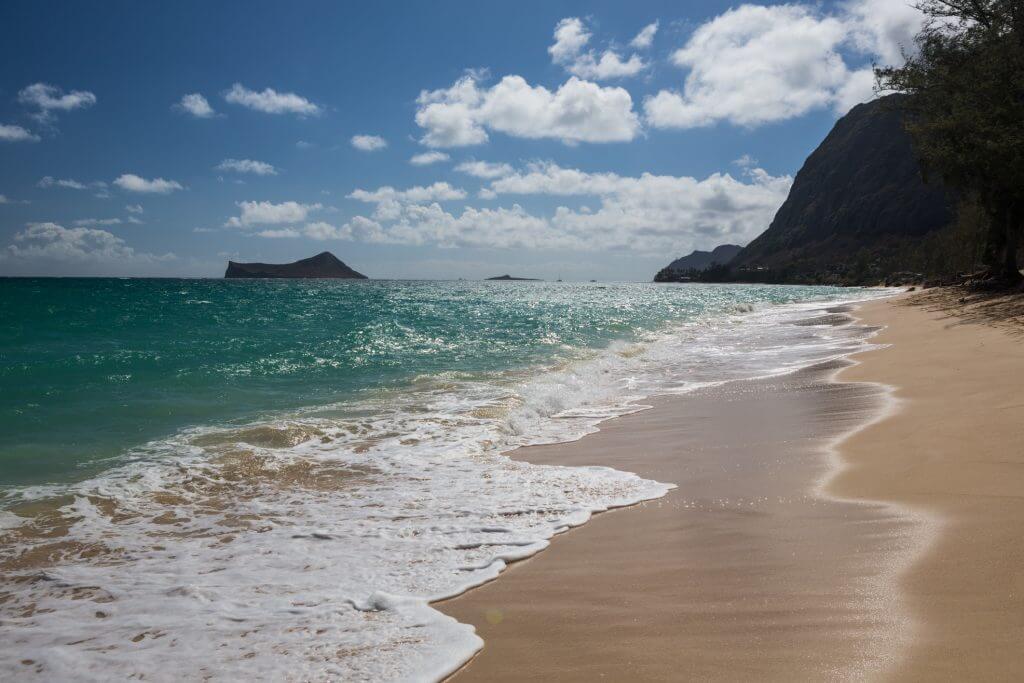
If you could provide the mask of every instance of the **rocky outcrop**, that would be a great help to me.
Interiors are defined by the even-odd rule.
[[[325,251],[315,256],[287,264],[245,263],[237,263],[230,260],[224,278],[323,278],[346,279],[366,279],[366,276],[354,270],[329,252]]]
[[[689,280],[696,274],[715,266],[727,266],[737,254],[743,250],[741,246],[728,244],[719,246],[710,251],[695,250],[691,254],[677,259],[657,273],[655,277],[655,282],[672,282]]]

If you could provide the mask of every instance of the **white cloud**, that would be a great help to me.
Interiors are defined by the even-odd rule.
[[[0,253],[0,258],[33,261],[58,261],[62,262],[125,265],[173,260],[175,254],[167,254],[160,256],[137,252],[121,239],[106,230],[85,227],[65,228],[55,222],[29,224],[26,230],[15,234],[13,243]]]
[[[853,44],[864,53],[876,57],[880,63],[887,65],[897,65],[903,63],[903,51],[913,55],[917,50],[913,39],[925,23],[925,16],[908,0],[851,0],[842,5],[845,12],[844,20],[848,25]]]
[[[113,184],[127,191],[139,193],[168,194],[174,191],[184,189],[182,185],[173,180],[167,180],[162,178],[146,179],[134,174],[123,174],[113,181]]]
[[[291,228],[285,228],[283,229],[272,229],[260,231],[254,234],[259,237],[276,239],[285,238],[297,238],[301,236],[300,232]]]
[[[95,218],[76,219],[73,223],[77,226],[104,226],[119,225],[123,222],[118,218],[99,219]]]
[[[354,135],[350,141],[353,147],[362,151],[370,152],[386,148],[388,144],[384,138],[374,135],[361,135]]]
[[[175,107],[197,118],[212,118],[217,114],[204,96],[198,93],[185,94],[175,106]]]
[[[9,199],[4,195],[0,193],[0,204],[6,204],[11,203]]]
[[[526,170],[497,179],[481,192],[481,198],[488,199],[510,194],[598,198],[599,208],[559,206],[550,216],[533,215],[517,204],[492,209],[468,207],[454,214],[418,193],[419,202],[382,202],[372,217],[358,216],[336,230],[335,237],[369,242],[508,248],[596,250],[618,249],[643,253],[672,253],[714,246],[725,241],[744,243],[765,229],[788,193],[792,180],[789,176],[773,177],[757,167],[748,169],[741,180],[726,174],[714,174],[704,179],[645,174],[634,178],[610,173],[591,173],[550,164],[531,164]],[[393,190],[374,197],[383,201]]]
[[[659,21],[655,21],[642,29],[630,42],[630,46],[639,49],[644,49],[649,48],[652,44],[659,27]]]
[[[303,229],[303,234],[307,237],[317,240],[340,239],[349,239],[352,231],[337,227],[325,222],[320,221],[307,223]]]
[[[582,56],[569,68],[570,72],[583,78],[589,78],[597,80],[605,80],[633,76],[644,70],[648,65],[637,55],[632,55],[625,61],[615,52],[606,49],[598,58],[589,53]]]
[[[592,36],[578,17],[564,18],[557,24],[554,33],[555,41],[548,49],[554,63],[563,66],[569,73],[582,78],[601,80],[633,76],[645,69],[647,65],[636,53],[624,60],[617,52],[608,48],[599,55],[592,50],[584,52],[583,48],[588,44]]]
[[[29,141],[34,142],[40,140],[39,136],[32,133],[26,129],[20,126],[11,124],[0,124],[0,141],[9,142]]]
[[[454,188],[446,182],[437,182],[429,186],[414,186],[404,190],[397,190],[390,186],[384,186],[372,191],[357,189],[348,195],[349,198],[365,202],[378,203],[391,200],[416,203],[422,203],[432,201],[449,201],[460,200],[466,198],[466,192],[459,188]]]
[[[870,65],[850,66],[840,50],[850,48],[882,64],[902,64],[901,49],[914,50],[913,38],[924,23],[924,15],[908,2],[893,0],[847,0],[832,14],[823,14],[817,6],[796,4],[769,6],[742,5],[717,16],[696,29],[686,44],[672,55],[672,61],[687,73],[682,90],[662,90],[643,102],[647,123],[657,128],[689,128],[713,125],[720,120],[747,127],[793,118],[816,109],[833,108],[839,115],[874,96]]]
[[[682,93],[664,90],[644,101],[648,122],[655,127],[682,128],[706,126],[723,119],[741,126],[752,126],[793,117],[833,104],[836,91],[845,83],[849,75],[846,65],[836,50],[846,37],[846,27],[837,18],[821,16],[805,6],[787,5],[767,7],[744,5],[718,16],[697,29],[684,47],[673,53],[672,60],[677,66],[689,70]]]
[[[743,169],[750,169],[758,166],[758,160],[749,154],[744,154],[733,161],[733,165],[737,166]]]
[[[51,176],[45,176],[38,181],[37,186],[41,188],[58,187],[77,190],[85,190],[89,188],[89,185],[73,179],[58,179]]]
[[[555,42],[547,50],[556,64],[562,64],[571,63],[574,59],[590,41],[591,35],[584,26],[581,19],[574,17],[561,19],[556,26],[554,33]]]
[[[875,95],[874,89],[875,81],[874,71],[870,66],[851,73],[846,82],[839,87],[834,95],[833,105],[837,113],[845,113],[858,104],[871,100]]]
[[[225,159],[215,167],[216,170],[246,173],[264,176],[269,175],[277,175],[277,169],[272,165],[265,162],[248,159]]]
[[[54,111],[70,111],[76,109],[89,107],[95,104],[97,99],[93,93],[86,91],[73,91],[66,93],[61,89],[55,86],[40,82],[28,86],[20,91],[18,95],[18,100],[22,105],[37,108],[36,117],[45,120],[49,118]]]
[[[409,159],[409,163],[416,166],[423,166],[450,160],[450,156],[444,152],[436,151],[431,151],[415,155]]]
[[[372,191],[357,189],[346,196],[350,199],[376,204],[373,215],[374,219],[380,221],[393,220],[401,215],[404,206],[412,204],[422,204],[443,201],[459,201],[466,198],[467,194],[463,189],[453,187],[446,182],[437,182],[428,186],[414,186],[402,191],[390,186],[384,186]]]
[[[467,161],[457,165],[454,170],[479,178],[488,179],[492,179],[509,175],[514,171],[511,165],[504,163],[495,163],[483,161]]]
[[[133,205],[126,205],[125,208],[126,211],[132,214],[141,214],[145,212],[142,206],[138,204]]]
[[[417,101],[416,123],[427,131],[420,142],[431,147],[455,147],[479,144],[488,140],[488,129],[520,138],[538,139],[547,138],[559,139],[568,144],[583,142],[615,142],[632,140],[640,133],[640,122],[632,107],[632,100],[625,88],[605,87],[573,77],[553,92],[541,86],[530,86],[521,76],[507,76],[491,88],[480,88],[475,75],[469,74],[447,89],[422,92]]]
[[[230,218],[224,227],[248,227],[256,225],[273,224],[287,224],[305,221],[309,213],[322,208],[321,204],[304,204],[293,201],[288,201],[276,204],[268,201],[245,201],[236,203],[242,210],[240,216]]]
[[[294,93],[280,93],[270,88],[259,91],[250,90],[236,82],[224,95],[224,99],[228,102],[240,105],[261,112],[273,114],[280,114],[317,115],[321,113],[321,108],[307,99]]]

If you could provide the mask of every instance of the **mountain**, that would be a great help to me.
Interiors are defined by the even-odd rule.
[[[691,254],[677,259],[660,271],[655,277],[656,282],[678,281],[695,272],[704,271],[714,265],[723,266],[729,264],[736,255],[743,250],[741,246],[728,244],[719,246],[710,251],[695,250]]]
[[[902,95],[891,95],[857,106],[839,121],[798,172],[788,196],[766,231],[740,252],[732,262],[732,274],[771,273],[768,279],[791,281],[857,280],[886,274],[878,271],[887,256],[952,223],[954,198],[938,183],[925,184],[909,135],[905,132],[899,107]]]
[[[325,278],[348,279],[366,279],[366,276],[353,270],[331,253],[325,251],[315,256],[287,264],[243,263],[229,262],[224,278]]]

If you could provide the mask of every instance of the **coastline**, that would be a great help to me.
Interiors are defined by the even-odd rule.
[[[952,423],[961,428],[992,406],[1004,428],[991,430],[994,444],[1024,443],[1024,433],[1012,431],[1013,370],[1024,368],[1024,350],[1001,329],[943,326],[934,313],[905,306],[903,298],[863,304],[855,314],[864,324],[887,326],[874,341],[888,347],[859,354],[856,360],[824,364],[781,377],[739,381],[686,396],[656,399],[652,409],[613,420],[578,442],[520,449],[513,457],[543,463],[607,465],[680,486],[664,498],[593,519],[585,528],[556,538],[544,553],[510,567],[499,580],[434,606],[462,622],[475,625],[485,648],[453,677],[457,680],[637,678],[648,680],[757,677],[761,680],[803,678],[858,679],[891,675],[901,679],[971,674],[1005,675],[1021,665],[1020,597],[1001,603],[989,585],[993,578],[1014,589],[1023,543],[1009,539],[1024,518],[1018,461],[1006,462],[988,485],[1013,482],[998,498],[1006,516],[995,529],[983,525],[985,505],[952,490],[953,505],[940,493],[905,485],[936,458],[922,458],[915,441],[921,421],[943,428],[923,436],[947,444]],[[962,477],[964,448],[948,452],[946,484],[969,480],[984,489],[979,475]],[[992,569],[970,578],[981,526]],[[993,365],[979,355],[970,371],[959,371],[981,344],[1004,355]],[[964,640],[955,619],[965,609],[972,610],[977,635]],[[979,407],[950,422],[963,395],[975,396]],[[956,381],[987,384],[996,395],[974,394]],[[942,378],[921,386],[931,365],[940,367]],[[949,517],[959,511],[970,523],[961,529]],[[958,438],[965,448],[976,440],[972,430]]]

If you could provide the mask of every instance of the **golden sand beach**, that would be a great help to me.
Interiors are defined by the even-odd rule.
[[[884,348],[782,377],[733,383],[688,395],[654,400],[651,409],[604,423],[600,431],[573,443],[521,449],[515,457],[543,463],[608,465],[679,485],[661,500],[601,515],[582,528],[557,537],[547,551],[513,566],[500,579],[438,606],[448,614],[475,625],[486,644],[482,652],[455,676],[456,680],[713,680],[1012,679],[1024,662],[1024,414],[1018,388],[1024,377],[1024,351],[1012,308],[957,304],[946,291],[865,304],[854,312],[860,324],[883,327],[876,339]]]

